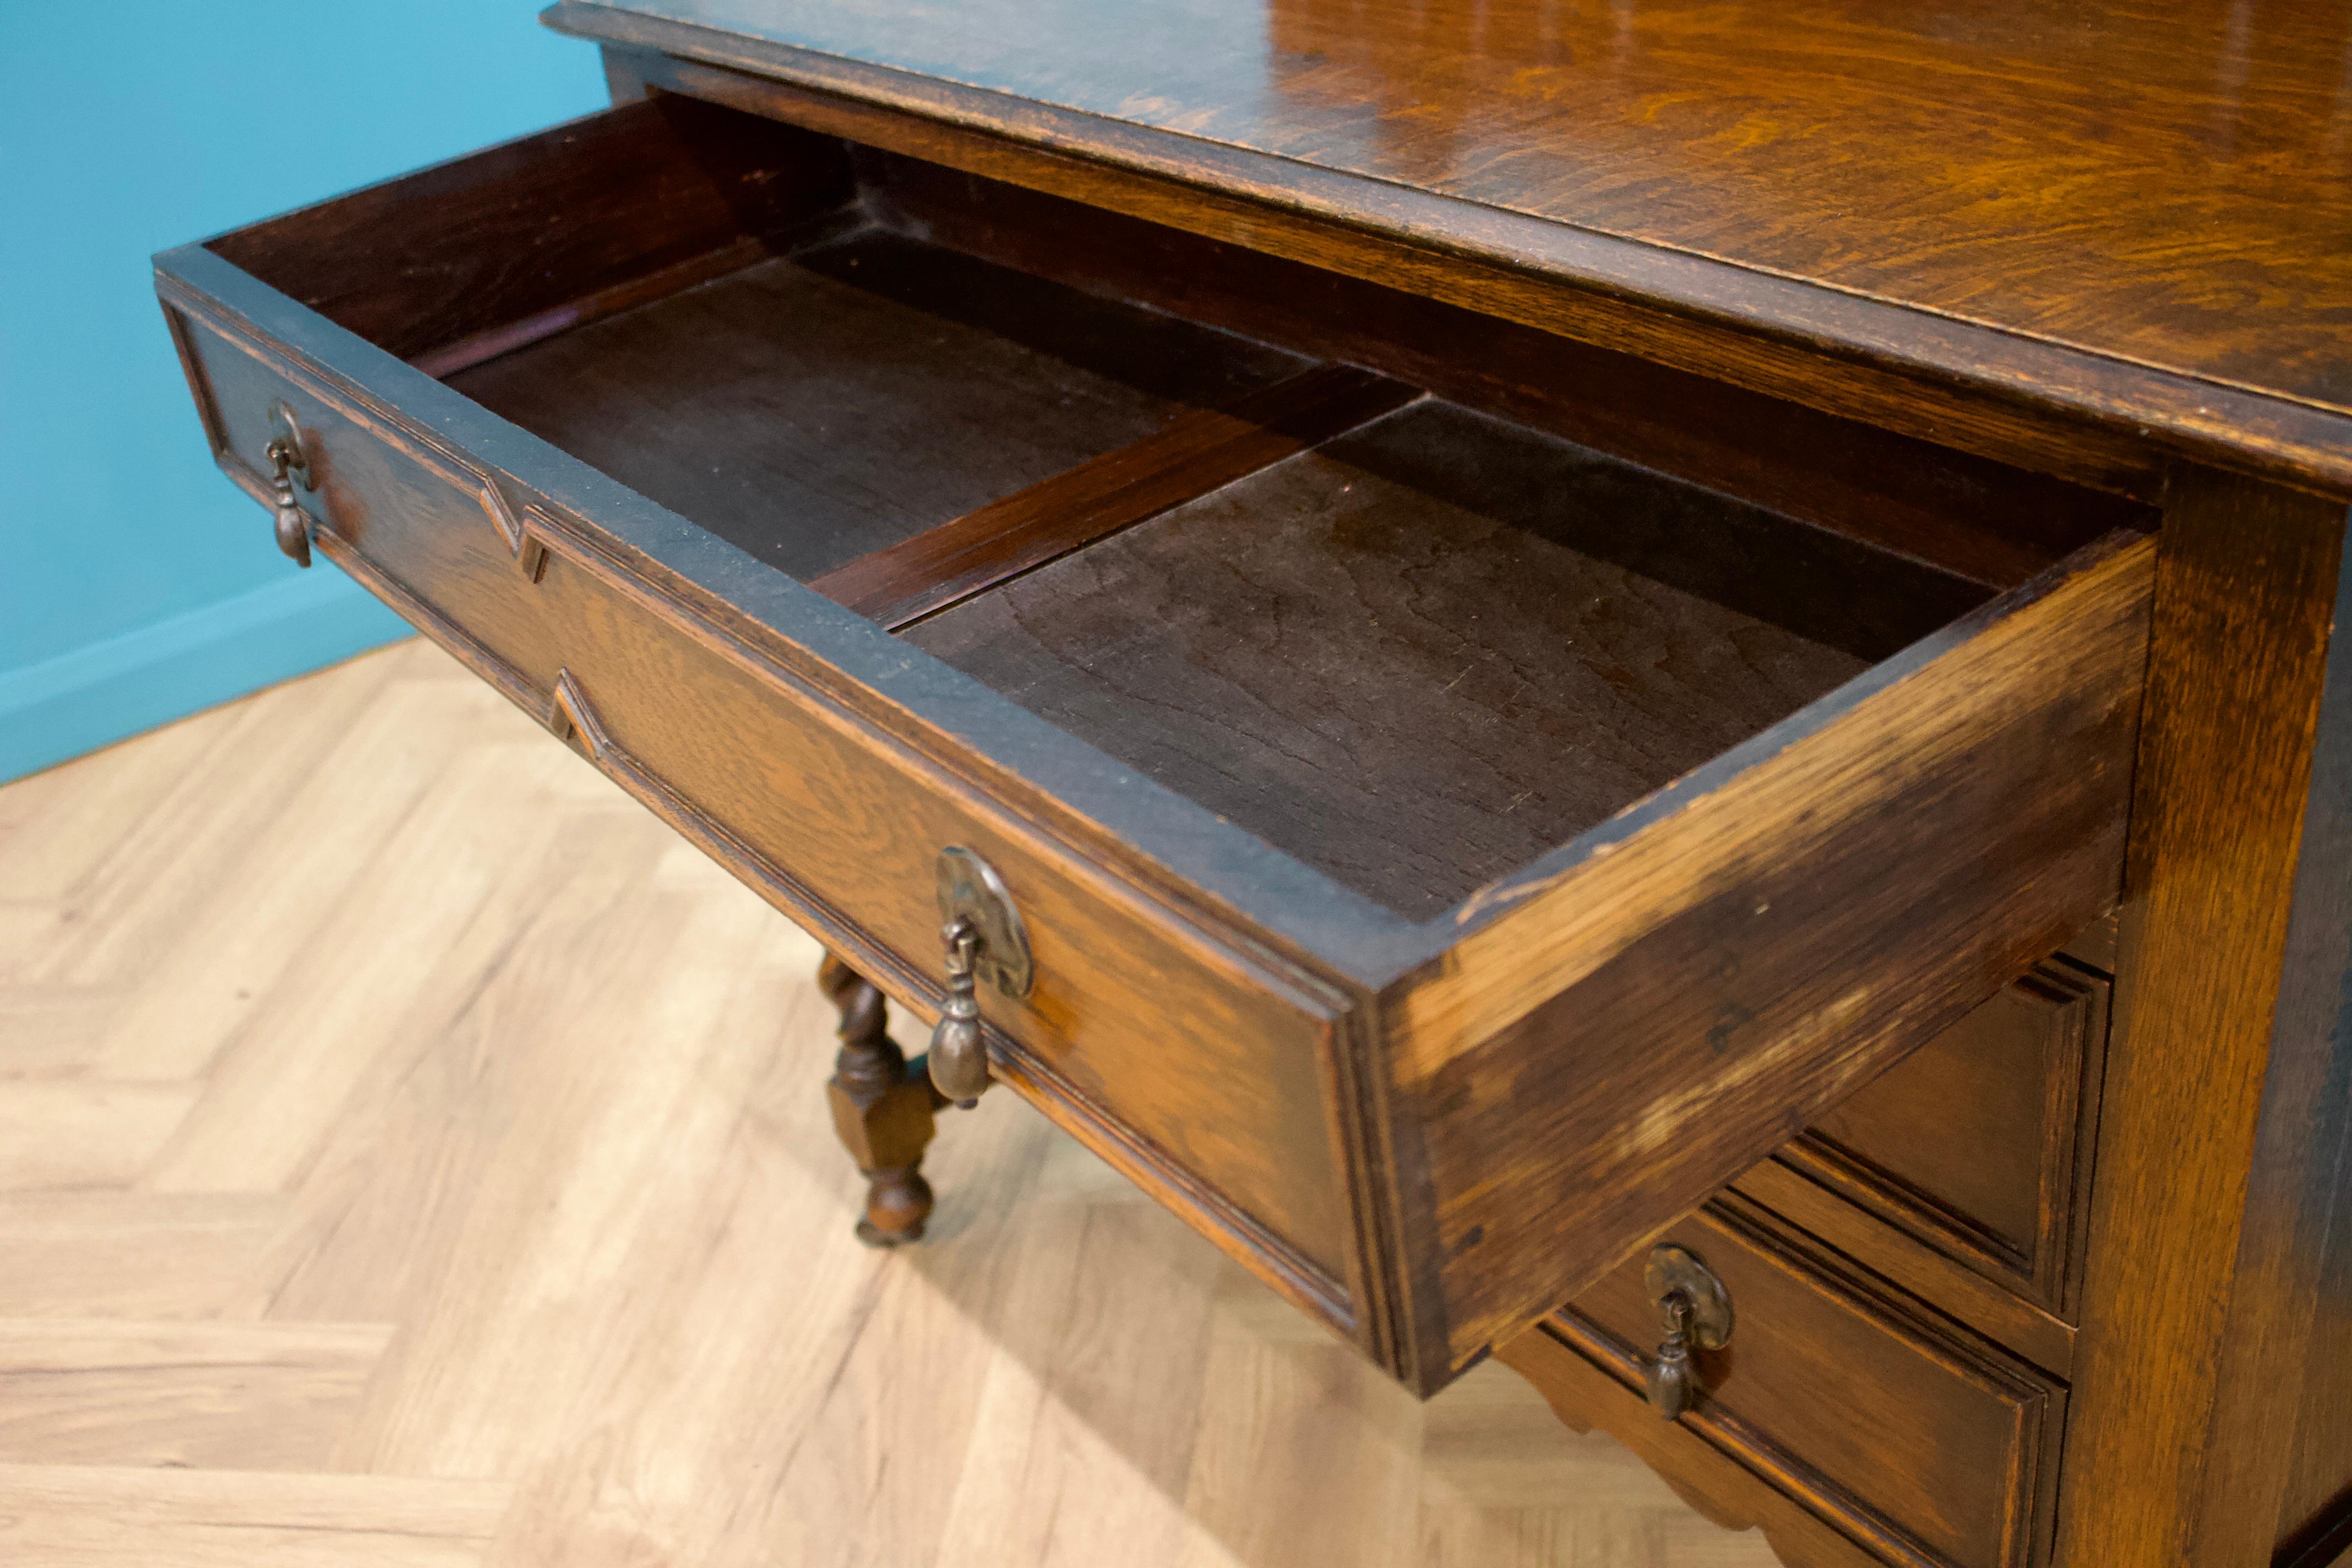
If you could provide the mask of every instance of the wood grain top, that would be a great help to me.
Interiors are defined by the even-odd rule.
[[[1704,0],[1629,0],[1575,6],[1529,0],[565,0],[547,15],[561,28],[877,100],[1460,250],[1735,317],[1843,353],[1967,370],[1966,343],[2006,363],[2019,340],[2061,352],[1983,373],[2014,393],[2259,447],[2296,444],[2312,470],[2344,469],[2352,426],[2294,416],[2352,410],[2352,4],[2073,5],[1808,0],[1761,9]],[[2252,405],[2132,393],[2136,373],[2254,394]]]

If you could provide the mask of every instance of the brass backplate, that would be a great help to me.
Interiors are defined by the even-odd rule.
[[[1678,1246],[1662,1243],[1652,1250],[1645,1269],[1645,1282],[1651,1303],[1663,1313],[1667,1297],[1679,1290],[1690,1304],[1689,1337],[1694,1344],[1706,1350],[1721,1349],[1731,1337],[1734,1319],[1730,1299],[1723,1284],[1698,1256]]]
[[[993,868],[973,851],[953,845],[940,851],[936,867],[938,905],[944,926],[962,918],[971,922],[978,937],[975,968],[977,975],[1010,999],[1027,995],[1033,981],[1033,963],[1025,929],[1006,887]]]

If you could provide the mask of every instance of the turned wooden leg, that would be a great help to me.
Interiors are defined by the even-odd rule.
[[[869,1246],[890,1247],[919,1239],[934,1203],[931,1189],[919,1170],[922,1155],[934,1132],[935,1095],[927,1078],[911,1074],[903,1053],[887,1032],[887,1003],[872,984],[828,952],[819,968],[818,984],[838,1008],[840,1046],[828,1091],[839,1136],[869,1182],[866,1206],[856,1234]]]

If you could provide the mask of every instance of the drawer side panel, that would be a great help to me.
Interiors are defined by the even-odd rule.
[[[1405,1265],[1417,1343],[1444,1350],[1417,1371],[1426,1387],[1580,1288],[1695,1202],[1799,1133],[1831,1106],[1966,1014],[2112,906],[2119,894],[2124,826],[2146,653],[2152,542],[2117,535],[1944,632],[1587,837],[1567,865],[1491,889],[1462,942],[1389,993],[1384,1047],[1399,1152]]]
[[[845,153],[830,138],[725,112],[690,100],[669,97],[614,109],[220,236],[207,249],[400,358],[421,358],[485,335],[531,334],[529,322],[551,312],[576,318],[600,295],[682,268],[743,263],[767,253],[771,242],[849,204],[854,193]]]

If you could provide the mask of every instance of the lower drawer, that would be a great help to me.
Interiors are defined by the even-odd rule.
[[[1815,1122],[1775,1156],[1784,1166],[2054,1316],[2069,1318],[2086,1205],[2087,1169],[2106,1037],[2108,980],[2062,956],[2045,962]],[[1748,1194],[1778,1208],[1759,1173],[1739,1180]]]
[[[2063,1386],[1988,1342],[1855,1274],[1804,1237],[1737,1196],[1726,1195],[1668,1231],[1662,1239],[1696,1254],[1723,1283],[1734,1310],[1733,1332],[1722,1349],[1696,1353],[1700,1395],[1678,1426],[1873,1559],[1923,1568],[2025,1568],[2046,1558],[2065,1394]],[[1562,1411],[1576,1425],[1664,1424],[1641,1403],[1643,1373],[1661,1339],[1661,1314],[1644,1285],[1644,1258],[1635,1258],[1502,1353],[1561,1403],[1544,1365],[1546,1354],[1576,1354],[1613,1377],[1616,1411]],[[1650,1455],[1671,1477],[1675,1459]],[[1799,1548],[1791,1559],[1830,1560]]]

